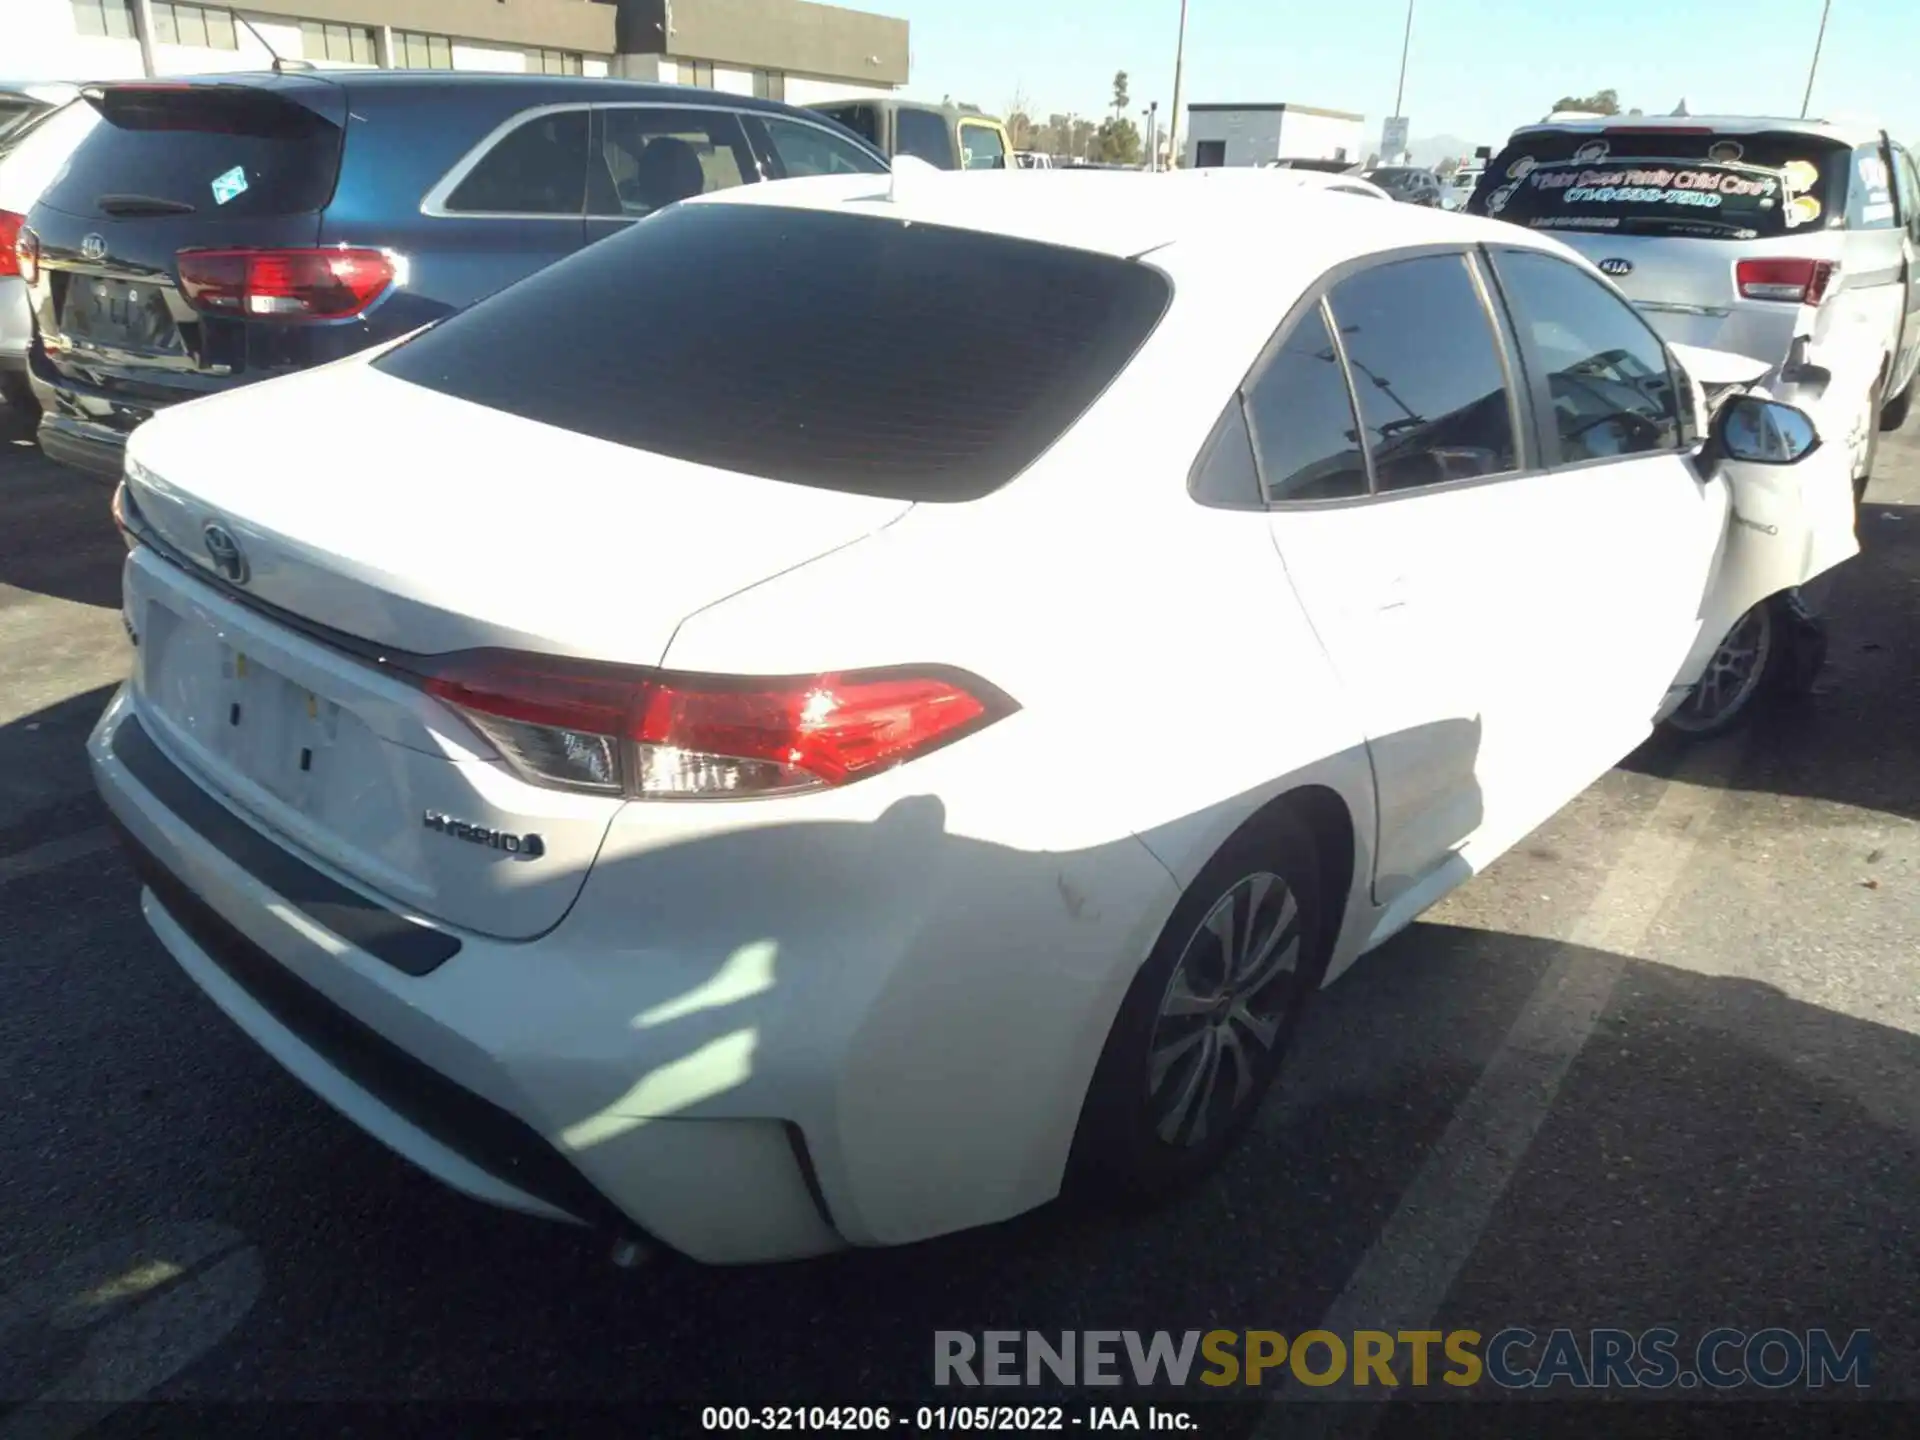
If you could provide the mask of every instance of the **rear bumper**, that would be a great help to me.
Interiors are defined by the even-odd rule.
[[[19,372],[26,368],[26,357],[32,344],[33,328],[27,286],[16,276],[0,277],[0,371]]]
[[[462,1013],[525,1003],[491,983],[504,961],[530,990],[553,978],[530,947],[461,937],[456,948],[468,963],[416,976],[333,932],[340,883],[307,865],[205,792],[154,745],[124,689],[103,716],[88,746],[95,779],[144,887],[143,914],[173,959],[236,1025],[319,1096],[379,1141],[451,1187],[494,1205],[615,1234],[646,1233],[700,1261],[737,1263],[795,1258],[840,1249],[845,1243],[824,1220],[791,1127],[781,1122],[656,1122],[584,1155],[569,1153],[551,1109],[565,1099],[527,1087],[507,1056],[489,1052],[462,1032]],[[170,808],[163,795],[174,785],[187,785],[228,819],[225,827]],[[259,875],[265,853],[271,867],[285,894],[269,889]]]
[[[123,471],[125,442],[131,431],[151,417],[155,409],[127,403],[60,374],[36,346],[27,351],[26,368],[31,389],[43,412],[37,437],[42,452],[55,462],[108,479],[117,480]]]

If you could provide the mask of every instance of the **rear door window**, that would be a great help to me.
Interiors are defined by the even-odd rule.
[[[589,123],[586,109],[578,109],[533,117],[512,131],[491,149],[449,195],[444,207],[448,212],[580,216],[585,204]]]
[[[1853,153],[1849,147],[1818,136],[1787,133],[1721,134],[1702,129],[1609,130],[1604,133],[1544,130],[1517,135],[1483,174],[1467,209],[1536,229],[1679,235],[1736,240],[1776,238],[1820,230],[1847,216]]]
[[[326,206],[338,177],[342,137],[341,127],[295,100],[266,90],[235,84],[176,90],[110,87],[87,97],[103,117],[41,199],[44,204],[68,214],[86,217],[145,213],[220,214],[252,218],[305,214]]]
[[[732,111],[651,107],[603,107],[599,154],[589,166],[589,214],[611,218],[634,218],[687,198],[740,185],[758,173],[743,128]]]
[[[1338,283],[1327,299],[1351,373],[1378,491],[1387,492],[1501,474],[1518,467],[1513,409],[1494,328],[1466,260],[1462,255],[1435,255],[1381,264]]]
[[[831,107],[821,107],[821,113],[851,130],[877,148],[884,148],[880,130],[879,113],[876,107],[871,105],[847,105]]]
[[[1137,262],[1015,238],[836,212],[743,204],[680,206],[604,240],[436,325],[372,362],[388,374],[460,399],[639,450],[792,483],[915,501],[965,501],[998,489],[1053,444],[1122,370],[1159,321],[1171,294],[1162,272]]]
[[[947,120],[940,114],[917,109],[903,108],[897,111],[898,153],[918,158],[941,169],[954,169],[955,164]]]

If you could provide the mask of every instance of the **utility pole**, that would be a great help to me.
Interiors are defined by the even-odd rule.
[[[1184,39],[1187,17],[1187,0],[1181,0],[1172,101],[1169,124],[1169,168],[1180,169],[1179,131],[1181,111],[1183,79]]]
[[[1822,14],[1801,111],[1800,118],[1805,119],[1808,114],[1816,75],[1831,7],[1831,0],[1823,0]]]
[[[1393,114],[1396,119],[1403,115],[1402,106],[1410,46],[1410,41],[1414,10],[1414,0],[1408,0],[1406,23],[1403,41],[1403,50]]]

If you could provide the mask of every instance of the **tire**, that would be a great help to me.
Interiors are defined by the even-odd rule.
[[[1879,430],[1888,432],[1900,430],[1907,420],[1916,388],[1920,386],[1920,378],[1912,379],[1901,393],[1885,403],[1880,415]]]
[[[1326,953],[1316,841],[1299,819],[1278,810],[1237,835],[1212,859],[1183,896],[1120,1007],[1086,1096],[1070,1159],[1067,1189],[1081,1198],[1123,1207],[1158,1204],[1199,1182],[1222,1162],[1256,1114],[1325,971]],[[1239,955],[1244,966],[1237,981],[1224,970],[1227,954]]]
[[[0,406],[7,410],[16,412],[30,422],[36,422],[42,412],[25,374],[10,371],[0,372]]]
[[[1724,735],[1745,722],[1768,699],[1808,693],[1826,657],[1825,627],[1791,590],[1762,601],[1739,618],[1716,651],[1694,692],[1663,724],[1663,728],[1688,740],[1705,740]]]

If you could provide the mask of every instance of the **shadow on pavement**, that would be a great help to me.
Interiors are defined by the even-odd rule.
[[[33,424],[0,403],[0,606],[6,603],[5,587],[104,608],[117,608],[120,602],[120,572],[125,550],[110,517],[111,488],[101,479],[48,461],[32,442]]]

